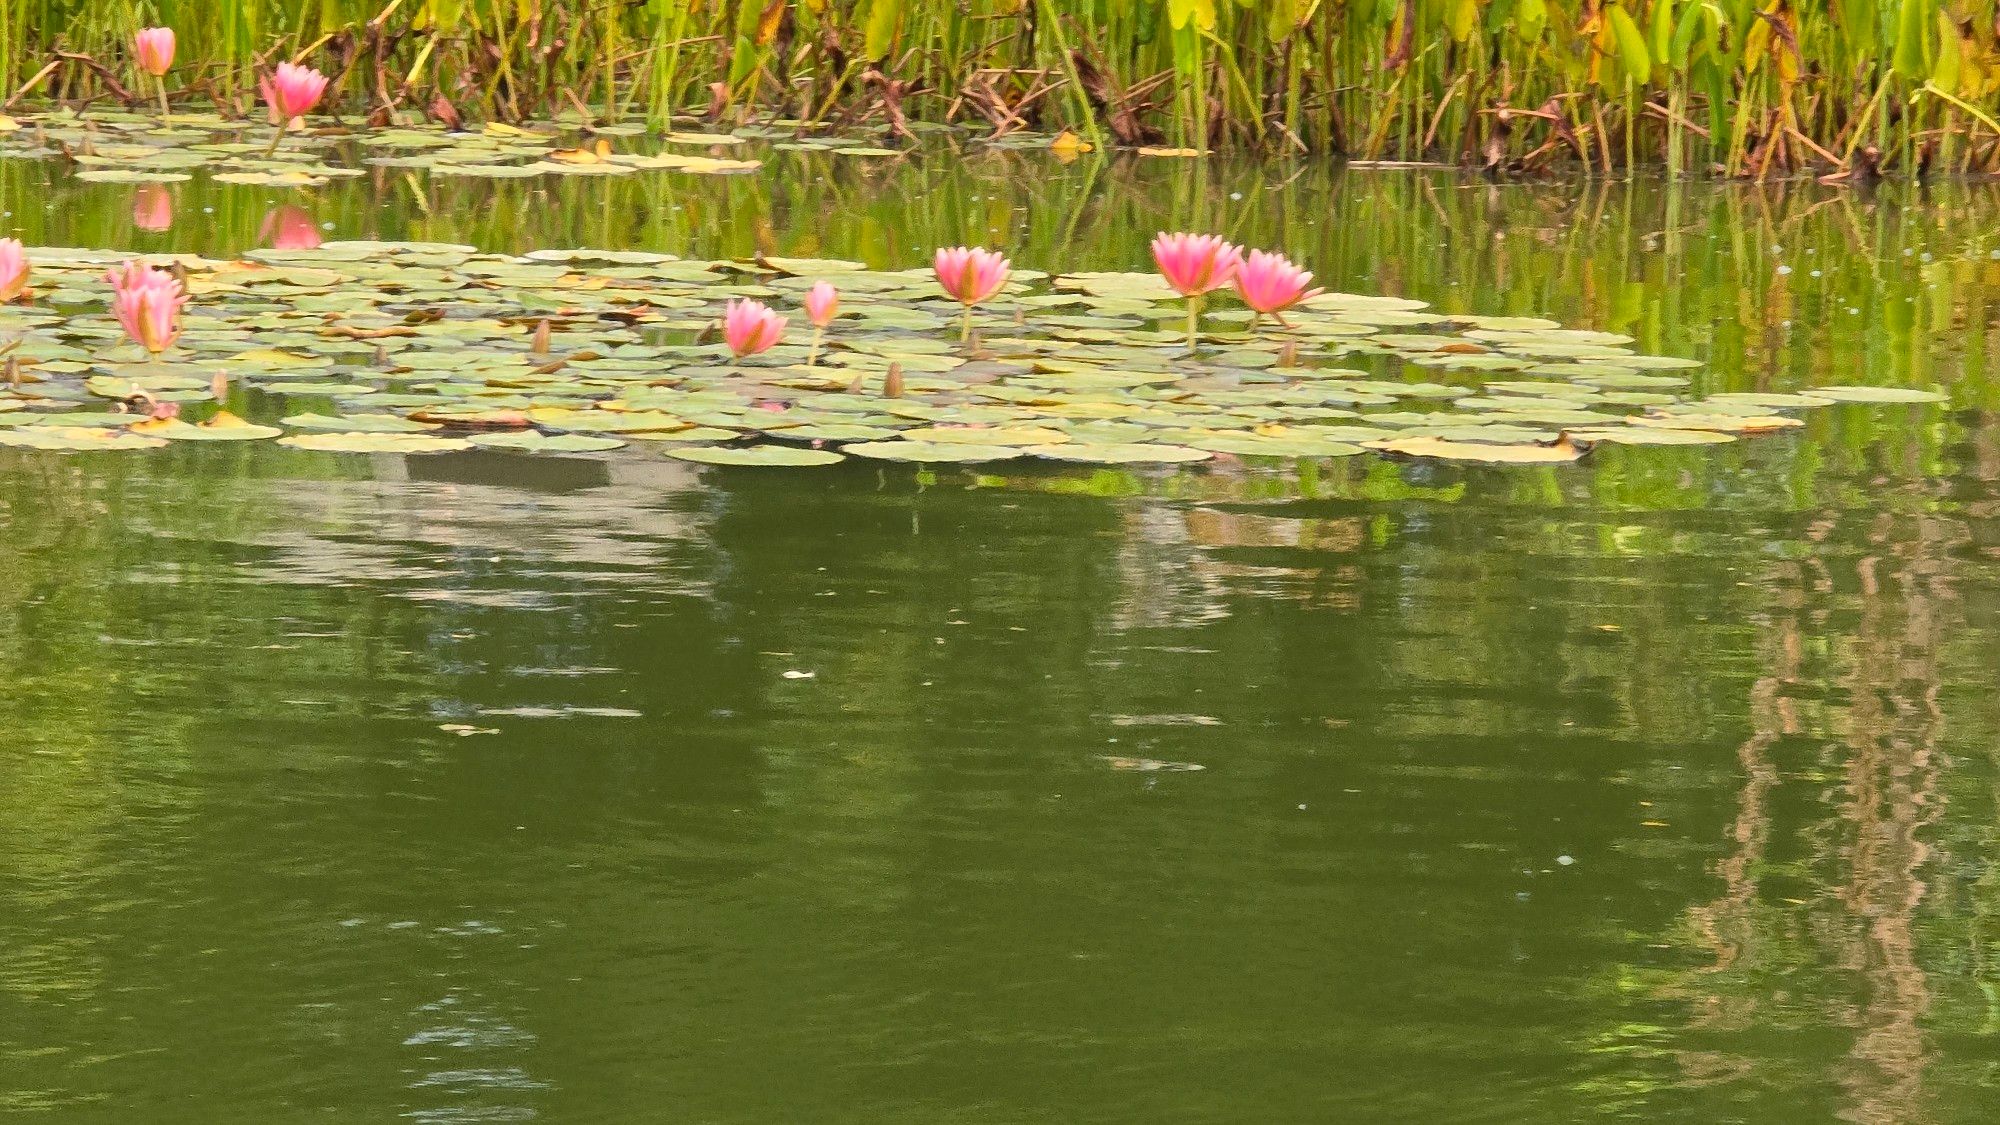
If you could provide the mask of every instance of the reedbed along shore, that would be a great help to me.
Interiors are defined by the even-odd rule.
[[[1597,172],[1648,165],[1758,179],[1810,173],[1834,179],[2000,170],[2000,60],[1994,0],[726,0],[653,0],[623,4],[539,0],[0,0],[0,83],[12,108],[31,98],[249,113],[263,78],[280,62],[314,67],[328,77],[328,109],[369,124],[523,122],[569,114],[600,129],[666,129],[677,114],[695,113],[720,126],[783,119],[815,127],[879,128],[906,144],[921,123],[976,127],[991,135],[1073,132],[1082,145],[1332,153],[1359,160],[1439,161],[1519,174],[1562,165]],[[153,23],[174,31],[179,64],[133,36]]]

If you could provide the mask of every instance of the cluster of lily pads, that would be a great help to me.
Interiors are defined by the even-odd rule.
[[[522,127],[493,122],[473,131],[453,131],[434,125],[352,130],[327,126],[292,134],[210,112],[174,112],[169,118],[100,107],[83,114],[66,108],[47,108],[0,117],[0,159],[66,159],[78,165],[77,179],[100,183],[159,184],[186,181],[201,171],[217,182],[278,187],[313,187],[365,174],[368,167],[415,169],[439,176],[513,179],[552,175],[604,176],[653,171],[711,174],[749,173],[762,166],[758,158],[727,155],[748,141],[729,133],[672,132],[660,137],[658,151],[643,153],[614,152],[611,138],[601,135],[579,144],[574,131],[553,123]],[[363,151],[355,168],[339,150],[350,143]],[[857,144],[832,151],[878,152]],[[272,149],[282,135],[285,147]]]
[[[1250,309],[1210,311],[1191,352],[1182,295],[1155,273],[1013,273],[976,309],[945,296],[932,269],[891,271],[839,260],[702,261],[631,250],[549,249],[512,257],[460,245],[347,241],[306,249],[253,251],[240,261],[153,254],[143,260],[180,276],[189,299],[174,343],[155,355],[124,339],[104,273],[129,255],[76,248],[32,248],[34,293],[0,308],[0,445],[52,450],[151,448],[179,441],[262,441],[327,452],[420,454],[484,447],[532,453],[582,453],[651,446],[683,460],[722,465],[825,465],[848,459],[965,464],[1022,458],[1104,464],[1188,463],[1218,457],[1322,458],[1380,454],[1493,463],[1566,463],[1600,443],[1703,445],[1799,426],[1796,411],[1843,402],[1936,402],[1930,391],[1865,386],[1684,399],[1691,359],[1635,354],[1626,337],[1533,318],[1440,314],[1411,299],[1320,292],[1285,310],[1286,324],[1252,331]],[[838,314],[813,344],[786,342],[741,358],[720,338],[724,303],[741,298],[796,308],[819,281],[839,288]],[[224,399],[252,418],[199,405]]]

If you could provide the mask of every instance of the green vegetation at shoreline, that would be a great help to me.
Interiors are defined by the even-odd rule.
[[[663,123],[676,112],[904,130],[913,122],[952,122],[1001,132],[1070,130],[1098,143],[1339,153],[1360,160],[1437,160],[1517,173],[1564,165],[1605,171],[1644,164],[1746,177],[2000,172],[2000,59],[1991,0],[1009,0],[0,0],[0,83],[11,97],[147,101],[156,91],[132,63],[131,37],[142,26],[168,25],[180,35],[180,63],[167,80],[176,104],[250,110],[258,74],[286,58],[313,64],[334,79],[327,108],[374,119],[509,120],[585,113],[600,123]]]

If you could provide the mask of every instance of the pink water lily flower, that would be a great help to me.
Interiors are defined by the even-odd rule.
[[[328,85],[327,77],[315,69],[287,62],[278,64],[273,73],[260,78],[259,87],[277,132],[266,155],[273,154],[288,128],[318,104]]]
[[[1160,273],[1170,286],[1185,297],[1199,296],[1230,283],[1243,261],[1243,249],[1219,236],[1164,232],[1157,235],[1150,246]]]
[[[23,243],[16,238],[0,239],[0,303],[10,303],[20,299],[26,293],[31,268]]]
[[[133,222],[139,229],[150,232],[162,232],[171,228],[174,216],[173,198],[169,190],[162,185],[153,184],[140,186],[135,193],[132,211]]]
[[[155,78],[161,78],[171,69],[176,49],[176,38],[173,29],[165,27],[154,27],[139,30],[135,35],[134,42],[135,57],[141,69]]]
[[[1192,355],[1197,345],[1201,299],[1203,295],[1232,281],[1243,263],[1242,249],[1219,236],[1160,232],[1150,246],[1158,269],[1168,284],[1188,300],[1187,326],[1189,351]]]
[[[1314,274],[1298,267],[1281,254],[1253,250],[1236,274],[1234,281],[1237,293],[1258,315],[1273,315],[1283,325],[1283,311],[1324,292],[1321,288],[1308,288]]]
[[[180,282],[172,274],[138,261],[129,261],[108,271],[105,277],[114,287],[112,309],[129,337],[152,353],[159,353],[172,346],[180,334],[180,312],[188,300]]]
[[[176,44],[174,30],[164,27],[139,29],[134,38],[134,56],[140,68],[155,79],[164,124],[168,114],[168,104],[164,77],[172,66]]]
[[[781,316],[761,302],[747,298],[730,301],[726,307],[723,323],[725,341],[733,353],[739,358],[763,352],[779,342],[788,323],[788,318]]]
[[[995,251],[958,247],[937,249],[934,259],[934,269],[940,285],[952,298],[969,307],[987,300],[1001,291],[1010,275],[1011,264],[1005,256]]]
[[[839,297],[837,289],[829,282],[823,280],[815,283],[807,293],[804,304],[808,319],[815,327],[806,363],[809,367],[815,364],[825,327],[836,317],[839,307]]]
[[[804,304],[808,318],[813,325],[823,328],[829,324],[837,314],[839,306],[838,290],[831,283],[822,280],[815,283],[807,293]]]
[[[273,73],[259,83],[268,105],[282,118],[288,120],[302,116],[315,107],[323,96],[329,81],[325,75],[313,68],[286,62],[278,65]]]
[[[962,247],[937,249],[934,258],[934,270],[939,283],[946,293],[964,306],[965,311],[960,339],[970,338],[972,307],[998,294],[1004,287],[1011,271],[1011,262],[1000,252]]]

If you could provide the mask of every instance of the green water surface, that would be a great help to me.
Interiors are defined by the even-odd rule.
[[[479,182],[384,171],[311,193],[175,184],[168,230],[135,226],[134,188],[77,184],[52,164],[0,164],[0,223],[30,242],[234,254],[258,245],[273,208],[295,206],[330,237],[444,239],[507,251],[569,246],[858,257],[880,266],[918,265],[939,242],[992,242],[1033,268],[1141,269],[1155,229],[1211,229],[1292,252],[1335,287],[1630,333],[1641,351],[1705,359],[1694,393],[1867,382],[1941,389],[1951,404],[1815,410],[1802,432],[1711,448],[1601,449],[1576,467],[1488,469],[1351,460],[1164,470],[701,469],[646,452],[548,461],[491,452],[404,460],[199,446],[136,454],[0,456],[0,1115],[61,1122],[1734,1122],[1985,1123],[2000,1106],[2000,378],[1993,370],[2000,208],[1990,186],[1491,185],[1442,173],[935,154],[887,162],[783,152],[752,177]]]

